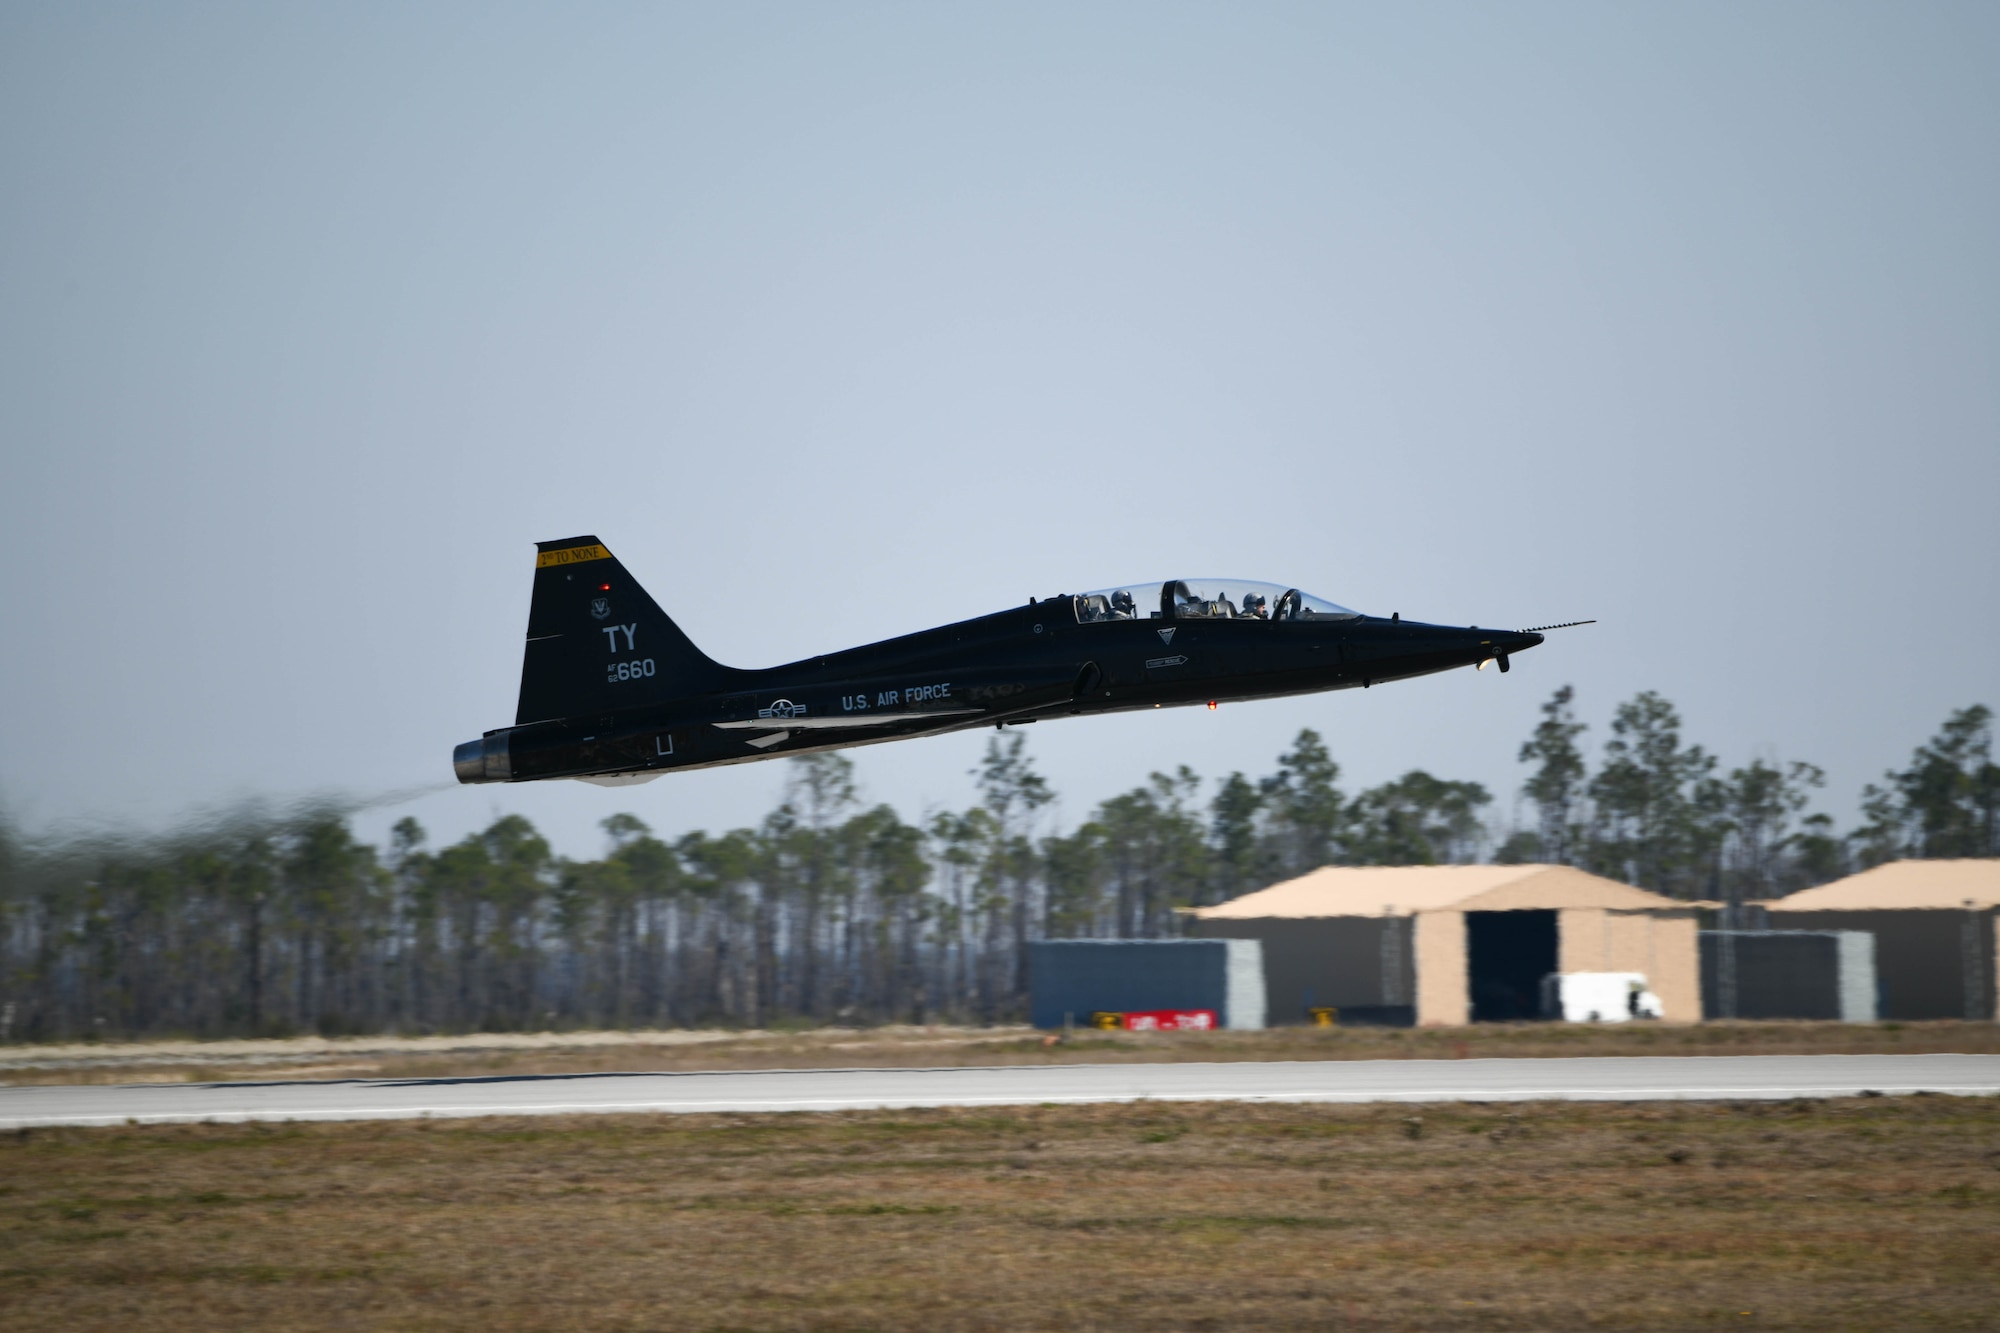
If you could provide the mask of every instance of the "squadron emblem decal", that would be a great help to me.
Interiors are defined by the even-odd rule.
[[[611,613],[611,607],[608,597],[599,596],[592,599],[590,607],[590,613],[593,619],[600,620],[606,619]]]

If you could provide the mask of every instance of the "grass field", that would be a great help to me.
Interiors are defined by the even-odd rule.
[[[37,1131],[0,1137],[0,1327],[11,1329],[531,1328],[716,1330],[1149,1329],[1995,1328],[2000,1313],[2000,1100],[1918,1097],[1786,1103],[1346,1107],[1152,1104],[1008,1110],[168,1127]]]
[[[1029,1028],[933,1028],[823,1029],[789,1032],[598,1032],[211,1042],[0,1046],[0,1084],[219,1081],[246,1077],[358,1078],[631,1071],[1199,1060],[1432,1059],[1606,1055],[2000,1052],[2000,1024],[1947,1022],[1861,1025],[1795,1022],[1673,1024],[1487,1024],[1453,1029],[1280,1028],[1259,1032],[1137,1034],[1082,1031],[1057,1046]]]

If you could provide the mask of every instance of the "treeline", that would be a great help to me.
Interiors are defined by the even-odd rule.
[[[1494,858],[1503,862],[1548,861],[1575,865],[1674,897],[1751,900],[1778,896],[1897,858],[2000,857],[2000,766],[1992,761],[1992,710],[1980,704],[1953,712],[1932,740],[1915,751],[1909,766],[1863,788],[1861,823],[1842,835],[1825,812],[1806,813],[1814,791],[1824,786],[1824,772],[1811,763],[1756,761],[1723,774],[1715,755],[1682,741],[1679,714],[1666,699],[1647,691],[1616,708],[1596,771],[1590,769],[1581,743],[1586,727],[1575,719],[1573,690],[1566,685],[1542,706],[1542,720],[1520,750],[1520,761],[1535,765],[1522,793],[1536,815],[1532,825],[1503,839]]]
[[[1073,830],[1047,827],[1052,793],[1015,732],[988,743],[973,806],[910,823],[891,807],[860,802],[851,762],[841,753],[792,759],[784,799],[757,826],[664,840],[630,813],[604,820],[608,850],[596,861],[559,858],[527,820],[514,815],[442,849],[406,818],[381,849],[358,841],[339,810],[233,823],[160,840],[33,843],[0,825],[0,1040],[153,1034],[219,1035],[828,1022],[993,1022],[1024,1012],[1026,942],[1041,937],[1173,935],[1177,907],[1218,902],[1325,864],[1420,864],[1485,860],[1567,862],[1679,897],[1772,896],[1896,856],[2000,856],[2000,768],[1992,762],[1990,710],[1956,711],[1905,768],[1866,790],[1859,825],[1844,833],[1807,805],[1824,778],[1811,764],[1755,762],[1723,773],[1712,754],[1684,742],[1673,706],[1650,692],[1619,706],[1593,766],[1566,687],[1523,746],[1525,828],[1494,820],[1489,791],[1419,771],[1350,795],[1323,740],[1308,729],[1261,779],[1234,772],[1210,788],[1185,767],[1104,802]]]

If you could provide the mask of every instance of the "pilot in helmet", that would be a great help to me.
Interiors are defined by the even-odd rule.
[[[1245,594],[1242,603],[1242,616],[1259,619],[1268,619],[1265,597],[1259,593],[1251,592]]]
[[[1136,618],[1136,608],[1133,596],[1129,590],[1118,590],[1111,595],[1110,604],[1115,617],[1129,619]]]

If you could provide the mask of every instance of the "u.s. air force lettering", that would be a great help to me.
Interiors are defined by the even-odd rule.
[[[877,709],[915,706],[939,700],[947,700],[951,698],[949,681],[906,686],[842,696],[842,710],[849,712],[864,711],[873,708]]]

